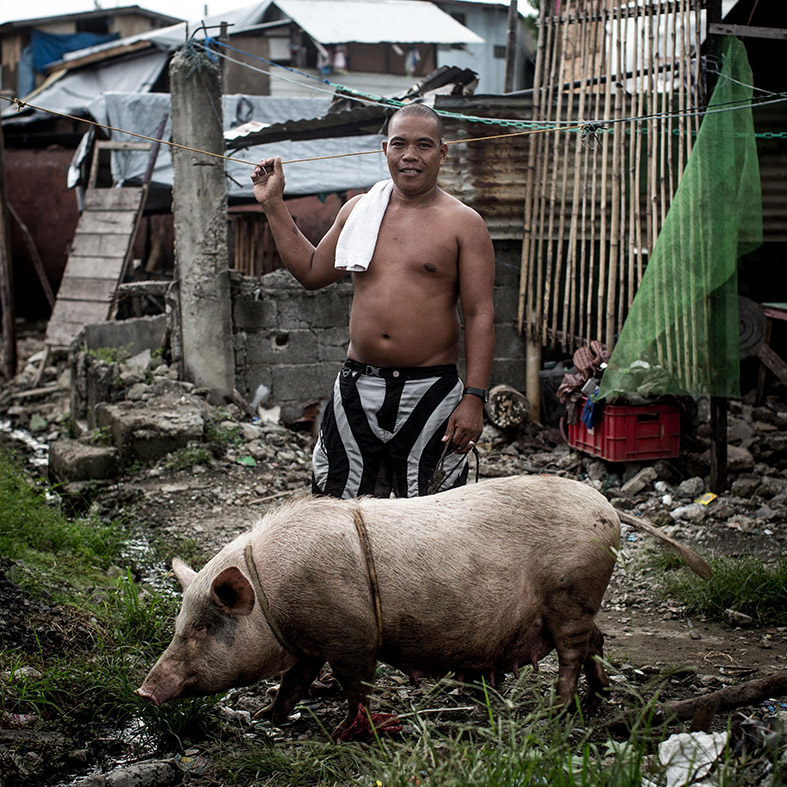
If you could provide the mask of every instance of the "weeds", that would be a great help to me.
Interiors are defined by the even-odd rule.
[[[99,523],[95,517],[68,520],[55,502],[47,496],[48,489],[34,484],[19,471],[10,457],[0,453],[0,507],[3,513],[0,523],[0,554],[25,566],[15,573],[20,585],[33,592],[45,585],[60,587],[73,583],[93,583],[109,565],[118,551],[125,536],[119,528]]]
[[[103,525],[94,517],[69,520],[44,486],[36,485],[19,470],[12,457],[0,453],[0,553],[14,564],[8,573],[28,597],[25,609],[35,610],[38,598],[54,599],[59,605],[50,625],[59,630],[65,647],[48,648],[35,636],[31,653],[11,649],[12,641],[0,653],[0,711],[36,719],[37,729],[64,732],[64,751],[96,739],[113,740],[112,732],[141,719],[137,743],[176,746],[192,737],[203,738],[212,722],[211,712],[215,699],[186,700],[163,710],[150,708],[132,693],[142,677],[169,640],[178,600],[173,594],[140,586],[128,568],[117,579],[108,577],[105,569],[121,560],[122,546],[130,535],[117,524]],[[56,755],[48,750],[40,766],[56,770]],[[34,772],[23,783],[39,783]],[[45,735],[40,742],[42,753],[47,745]]]
[[[633,695],[627,698],[633,720],[631,734],[625,742],[613,742],[606,731],[586,722],[579,711],[559,713],[550,708],[542,686],[532,683],[529,676],[519,680],[504,696],[483,685],[476,720],[451,721],[452,714],[433,714],[423,705],[406,714],[410,726],[402,738],[379,737],[369,744],[338,744],[314,740],[301,743],[272,745],[261,742],[245,746],[232,757],[226,757],[218,777],[225,784],[328,785],[358,784],[389,787],[484,785],[507,787],[539,785],[605,785],[641,787],[645,773],[657,780],[662,768],[647,755],[664,736],[663,726],[653,723],[653,703]],[[436,685],[432,698],[456,691],[457,682],[444,680]],[[387,706],[384,710],[395,712],[397,708]]]
[[[787,625],[787,557],[783,557],[775,567],[770,568],[754,557],[734,558],[719,557],[709,560],[713,574],[709,581],[704,581],[693,575],[665,575],[666,587],[686,606],[688,612],[699,613],[715,619],[725,620],[725,610],[730,609],[751,616],[757,625]]]
[[[213,457],[213,455],[207,447],[196,444],[191,444],[169,455],[166,462],[166,468],[176,471],[188,469],[200,465],[208,465]]]
[[[89,358],[111,364],[126,361],[130,356],[130,346],[128,347],[103,347],[86,350],[86,354]]]

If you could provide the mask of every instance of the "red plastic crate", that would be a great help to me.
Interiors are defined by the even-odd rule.
[[[680,412],[676,405],[665,403],[641,405],[604,405],[601,420],[589,431],[581,420],[568,426],[568,442],[570,446],[602,458],[607,461],[624,462],[673,457],[678,456],[680,447]],[[580,401],[580,407],[584,406],[585,398]]]

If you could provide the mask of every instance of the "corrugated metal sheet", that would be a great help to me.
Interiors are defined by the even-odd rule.
[[[775,134],[783,134],[787,126],[787,107],[783,104],[776,103],[754,108],[753,113],[755,132],[759,135],[775,135],[773,136],[759,136],[757,142],[762,188],[763,214],[763,241],[768,242],[787,242],[787,139]]]
[[[481,138],[512,132],[518,129],[445,118],[445,140],[450,142],[448,156],[440,175],[440,186],[478,211],[484,218],[494,239],[522,238],[523,216],[530,136],[526,135],[472,142],[452,144],[457,140]],[[532,97],[527,94],[523,96],[438,96],[435,109],[481,117],[527,120],[532,119]]]
[[[275,0],[274,4],[319,43],[325,44],[356,43],[433,43],[442,44],[483,43],[484,39],[477,35],[433,4],[415,0],[310,0]]]

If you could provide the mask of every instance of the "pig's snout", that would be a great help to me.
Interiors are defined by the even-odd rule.
[[[162,674],[154,669],[134,693],[155,706],[176,698],[182,695],[184,690],[184,681],[176,673]]]
[[[133,693],[156,706],[159,706],[161,703],[155,695],[155,692],[145,686],[140,686],[142,687],[137,688]]]

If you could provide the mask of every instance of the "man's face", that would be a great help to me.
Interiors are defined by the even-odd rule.
[[[397,186],[404,191],[417,193],[430,190],[436,185],[438,173],[447,153],[447,146],[439,140],[437,122],[431,118],[416,114],[406,114],[395,117],[391,122],[387,140],[382,143],[391,176]]]

